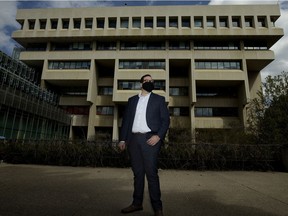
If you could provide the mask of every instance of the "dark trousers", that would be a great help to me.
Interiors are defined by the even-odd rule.
[[[148,187],[150,198],[151,203],[154,211],[158,210],[162,210],[162,206],[160,186],[158,172],[158,156],[161,146],[161,141],[154,146],[151,146],[146,143],[148,138],[147,134],[133,134],[131,141],[128,146],[133,174],[134,174],[134,186],[133,201],[133,205],[142,205],[144,192],[145,174],[148,182]]]

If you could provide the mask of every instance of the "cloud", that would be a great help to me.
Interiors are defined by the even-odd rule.
[[[0,49],[9,55],[11,55],[11,53],[16,42],[12,39],[11,38],[11,31],[16,30],[20,26],[16,21],[15,19],[17,10],[17,1],[0,1]]]
[[[284,31],[284,36],[276,43],[271,48],[271,50],[273,50],[275,54],[275,60],[263,69],[262,69],[261,73],[262,79],[263,80],[269,75],[273,76],[279,74],[284,71],[288,71],[288,60],[287,56],[288,44],[288,21],[287,23],[288,17],[288,1],[284,0],[278,0],[270,1],[272,0],[261,1],[239,0],[241,1],[236,0],[232,1],[222,0],[211,0],[209,4],[213,5],[232,4],[279,4],[281,14],[280,18],[276,21],[276,26],[282,28]]]

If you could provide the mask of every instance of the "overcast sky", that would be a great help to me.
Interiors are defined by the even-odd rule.
[[[31,1],[21,0],[23,1],[12,0],[6,1],[0,0],[0,50],[11,56],[14,47],[18,45],[11,37],[12,32],[19,29],[20,25],[15,20],[17,9],[22,8],[43,8],[88,7],[94,7],[96,6],[101,7],[118,6],[153,5],[185,5],[200,4],[205,5],[209,4],[213,5],[232,4],[277,4],[278,2],[281,12],[281,16],[276,23],[277,26],[284,29],[284,35],[271,49],[275,54],[275,60],[265,68],[261,72],[263,80],[268,74],[274,75],[279,74],[283,71],[288,71],[288,0],[216,0],[205,0],[201,1],[191,0],[178,1],[160,0],[139,0],[133,1],[129,0],[123,1],[125,0],[93,0],[87,1],[75,0],[65,1],[51,0]]]

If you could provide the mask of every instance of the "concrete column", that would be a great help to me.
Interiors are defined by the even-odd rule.
[[[118,107],[116,104],[114,107],[113,125],[113,128],[112,141],[118,141],[119,139],[119,124],[118,111]]]

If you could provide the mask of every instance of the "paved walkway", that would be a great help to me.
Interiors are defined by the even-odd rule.
[[[66,167],[2,164],[0,166],[0,216],[117,216],[121,216],[120,209],[127,206],[131,201],[133,177],[130,169],[100,168]],[[162,190],[162,198],[164,206],[164,212],[166,216],[283,216],[288,216],[288,173],[230,171],[226,172],[159,170]],[[144,210],[130,215],[143,216],[153,216],[146,185],[145,192]]]

